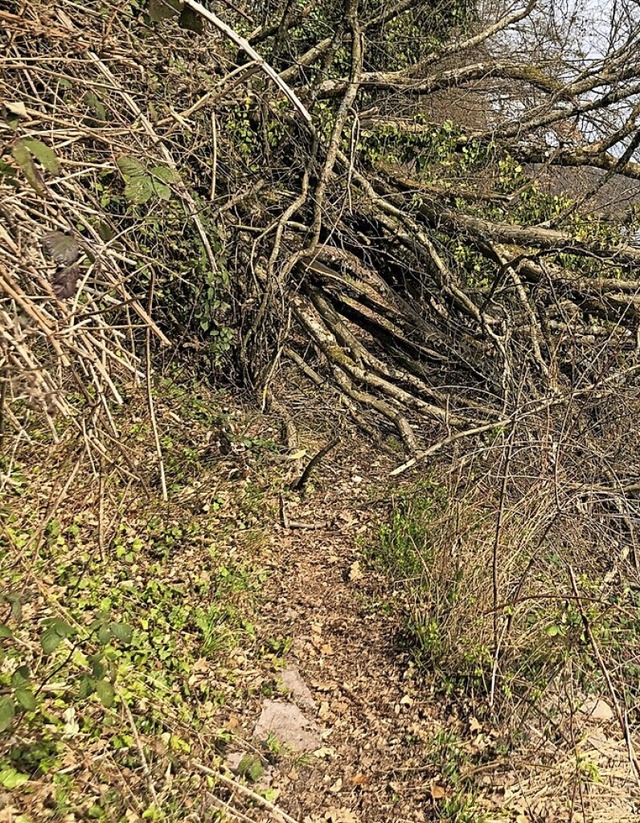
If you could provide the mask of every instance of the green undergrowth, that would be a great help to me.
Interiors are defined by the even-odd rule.
[[[195,810],[205,779],[187,765],[193,760],[214,766],[230,737],[220,720],[229,705],[246,691],[245,669],[271,649],[256,631],[255,616],[266,574],[261,565],[266,536],[263,530],[270,490],[264,470],[270,442],[246,416],[231,413],[218,398],[164,380],[157,409],[170,502],[162,502],[151,437],[134,400],[119,415],[122,451],[128,462],[104,468],[102,481],[83,464],[74,474],[73,467],[83,456],[71,442],[54,450],[36,445],[22,462],[4,460],[0,544],[0,790],[9,793],[11,807],[23,820],[99,820],[112,821],[201,819]]]
[[[554,741],[550,750],[559,751],[585,701],[599,699],[613,706],[611,687],[628,712],[629,728],[636,728],[640,720],[640,673],[638,655],[640,632],[640,598],[632,567],[624,564],[624,553],[614,556],[592,535],[590,521],[552,514],[545,520],[543,499],[516,498],[506,501],[498,529],[499,498],[484,487],[468,484],[463,494],[432,477],[394,496],[389,516],[365,551],[369,564],[388,580],[380,607],[399,612],[404,630],[403,640],[428,688],[449,704],[454,715],[472,717],[494,730],[479,747],[440,739],[433,761],[442,762],[441,778],[463,805],[465,793],[470,787],[462,775],[492,761],[501,762],[512,752],[523,751],[542,740]],[[470,806],[445,819],[476,820]],[[576,779],[588,784],[598,777],[577,768]]]

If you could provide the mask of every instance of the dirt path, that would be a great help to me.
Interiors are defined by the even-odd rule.
[[[378,823],[438,820],[430,790],[432,767],[425,759],[428,745],[438,728],[432,705],[417,692],[408,655],[402,651],[398,619],[386,610],[374,576],[361,560],[360,548],[379,521],[384,500],[373,500],[373,486],[362,481],[364,472],[386,474],[380,458],[375,466],[364,452],[338,463],[340,469],[319,471],[318,486],[301,502],[285,502],[287,521],[297,524],[294,528],[277,527],[272,548],[272,566],[261,609],[264,623],[261,630],[291,637],[291,646],[285,661],[285,678],[303,682],[273,698],[279,703],[298,704],[322,740],[315,752],[301,757],[283,747],[270,778],[270,787],[278,791],[277,805],[301,822]]]

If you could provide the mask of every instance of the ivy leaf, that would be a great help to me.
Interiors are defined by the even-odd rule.
[[[15,705],[11,697],[4,697],[0,698],[0,731],[6,730],[11,724],[15,715]]]
[[[178,21],[179,26],[182,28],[193,31],[198,34],[202,34],[204,30],[204,23],[202,17],[190,7],[186,6],[183,8]]]
[[[37,193],[42,196],[46,195],[46,190],[38,173],[33,162],[32,157],[28,149],[22,140],[17,140],[12,149],[12,156],[24,174],[28,182]]]
[[[24,710],[29,711],[35,711],[37,703],[35,695],[30,688],[25,687],[21,687],[14,690],[14,696],[15,699]]]
[[[113,622],[109,626],[112,634],[117,640],[126,645],[130,645],[133,635],[133,630],[131,626],[121,623]]]
[[[115,692],[111,683],[103,679],[101,679],[95,682],[95,690],[101,702],[106,708],[110,708],[113,704],[115,699]]]
[[[179,14],[182,10],[182,0],[149,0],[148,12],[151,22],[159,22]]]
[[[57,175],[60,171],[60,165],[54,151],[44,143],[34,138],[24,137],[22,142],[28,150],[41,164],[49,173]]]
[[[46,254],[58,263],[62,265],[68,266],[76,262],[80,254],[80,249],[78,244],[74,238],[59,231],[52,231],[46,233],[41,239],[42,246]]]
[[[60,644],[64,638],[54,629],[56,628],[52,626],[45,630],[45,631],[41,637],[41,644],[44,654],[51,654]]]
[[[11,630],[4,624],[0,623],[0,639],[9,638],[13,636],[13,634]]]
[[[19,773],[14,767],[8,767],[0,770],[0,784],[3,788],[11,790],[20,786],[27,782],[29,778],[27,774]]]

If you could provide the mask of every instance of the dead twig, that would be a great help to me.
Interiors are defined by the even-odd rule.
[[[313,471],[321,461],[339,442],[339,438],[336,438],[327,444],[315,455],[311,459],[307,465],[299,479],[291,485],[292,490],[302,492]]]
[[[251,58],[285,95],[300,114],[308,126],[313,130],[311,116],[296,94],[278,74],[255,50],[246,39],[236,32],[216,15],[194,0],[185,0],[185,5],[207,20],[219,30],[225,34],[232,42],[248,54]]]
[[[640,771],[636,754],[634,748],[630,730],[627,720],[626,709],[624,713],[617,696],[611,676],[592,632],[589,620],[583,607],[574,572],[573,567],[569,566],[569,572],[572,589],[574,593],[580,614],[585,633],[606,683],[613,704],[614,710],[622,732],[623,738],[626,743],[630,762],[636,782],[640,785]]]
[[[225,785],[243,794],[251,799],[255,803],[269,811],[273,817],[280,821],[283,820],[287,823],[299,823],[295,819],[266,799],[246,786],[224,775],[209,768],[202,764],[196,762],[192,765],[199,771],[219,781]]]

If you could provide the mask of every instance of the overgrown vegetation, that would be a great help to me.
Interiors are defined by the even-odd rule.
[[[544,442],[531,440],[530,429],[487,442],[466,459],[464,470],[411,484],[394,497],[391,515],[367,550],[368,563],[391,580],[384,599],[403,616],[405,642],[427,687],[471,715],[477,731],[484,722],[496,730],[493,740],[484,741],[472,754],[462,745],[466,765],[462,773],[472,774],[486,762],[526,748],[536,748],[538,758],[551,769],[564,749],[553,741],[577,739],[593,706],[605,706],[606,716],[617,723],[623,740],[631,741],[639,720],[638,663],[638,595],[636,559],[627,541],[630,523],[619,504],[611,517],[609,491],[596,492],[593,484],[575,482],[575,462],[552,461],[547,476],[540,466],[548,452]],[[571,791],[581,794],[601,778],[589,755],[577,751]],[[601,433],[605,443],[630,436],[616,412]],[[455,787],[461,782],[460,770],[452,768],[453,754],[442,771],[442,779]],[[602,457],[599,447],[581,455],[582,470]],[[571,444],[560,441],[555,455],[572,454]],[[463,779],[459,790],[473,793],[473,783]]]
[[[639,703],[638,615],[638,263],[638,98],[640,79],[637,8],[625,0],[602,12],[610,38],[592,43],[587,72],[582,43],[570,43],[577,19],[557,20],[555,3],[535,0],[520,5],[427,0],[242,3],[211,10],[191,0],[12,2],[1,9],[0,137],[0,563],[0,728],[10,742],[0,754],[0,785],[12,792],[37,779],[49,792],[32,799],[34,819],[78,813],[88,819],[224,819],[214,774],[181,768],[182,763],[215,763],[226,741],[216,713],[234,693],[238,657],[285,654],[289,639],[257,639],[252,614],[264,574],[260,566],[266,493],[286,492],[278,470],[267,480],[252,473],[264,453],[300,460],[293,409],[277,396],[283,369],[296,368],[314,388],[331,390],[336,413],[348,414],[377,444],[405,454],[393,478],[418,470],[424,479],[394,494],[393,511],[368,559],[392,579],[414,659],[437,693],[508,729],[481,757],[538,744],[543,764],[570,748],[575,761],[572,792],[597,779],[597,767],[579,750],[577,714],[590,698],[608,703],[634,772]],[[464,744],[444,733],[429,755],[452,790],[438,809],[445,820],[481,821],[472,786],[463,775]],[[284,419],[286,447],[248,429],[240,433],[211,385],[241,388]],[[158,793],[157,763],[169,761],[169,770]],[[443,458],[433,472],[423,468],[436,454]],[[239,777],[263,762],[259,752]]]
[[[249,659],[277,655],[254,626],[254,615],[265,574],[261,567],[266,494],[244,476],[249,470],[259,478],[262,449],[254,445],[249,422],[225,410],[219,398],[203,389],[197,394],[165,378],[158,413],[166,421],[163,444],[172,503],[163,504],[156,490],[144,486],[144,474],[153,483],[153,467],[125,465],[107,470],[100,484],[87,474],[80,448],[33,443],[18,460],[4,463],[0,560],[3,571],[0,622],[0,722],[5,743],[0,754],[0,785],[19,794],[24,820],[61,819],[66,813],[93,820],[201,819],[202,804],[212,805],[206,781],[189,765],[194,761],[216,764],[234,736],[221,719],[243,695],[237,684]],[[153,448],[140,399],[131,398],[134,406],[118,417],[123,448],[137,459]],[[219,445],[223,427],[234,453]],[[160,785],[158,763],[170,769]],[[130,470],[140,472],[137,484],[131,484]]]

